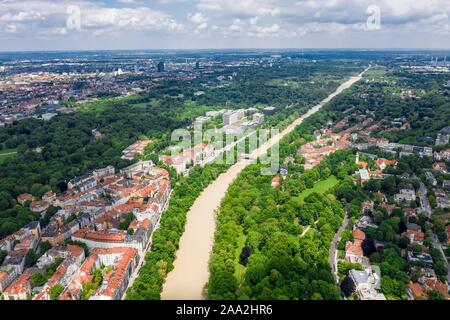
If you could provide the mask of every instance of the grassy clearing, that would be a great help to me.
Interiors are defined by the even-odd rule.
[[[283,87],[293,89],[299,89],[300,87],[300,83],[297,81],[286,79],[273,79],[267,83],[267,85],[272,86]]]
[[[5,161],[10,158],[13,158],[17,153],[17,149],[5,149],[0,151],[0,164],[1,164]]]
[[[84,102],[77,104],[76,109],[77,112],[90,113],[100,113],[105,112],[110,105],[114,103],[128,103],[132,105],[134,100],[136,100],[136,95],[132,95],[130,96],[120,96],[116,97],[104,98],[87,102]],[[141,105],[136,103],[135,103],[135,105]]]
[[[304,191],[298,196],[298,201],[303,202],[305,198],[309,196],[310,194],[315,193],[324,194],[339,183],[339,181],[336,176],[332,176],[327,179],[316,183],[313,188],[308,189]]]

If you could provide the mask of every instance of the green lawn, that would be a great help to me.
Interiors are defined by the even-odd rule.
[[[5,149],[0,151],[0,164],[2,164],[6,159],[14,157],[17,153],[17,149]]]
[[[320,181],[315,184],[313,188],[308,189],[304,191],[298,196],[298,201],[303,202],[305,198],[309,196],[310,194],[315,193],[323,194],[338,184],[338,180],[335,176],[331,176],[326,180]]]
[[[289,88],[290,89],[298,89],[300,88],[300,84],[298,81],[287,79],[273,79],[268,82],[267,85],[272,86]]]
[[[84,113],[100,113],[105,112],[108,108],[108,106],[114,103],[127,103],[131,105],[138,105],[138,107],[142,108],[143,104],[137,103],[133,103],[136,99],[136,95],[129,96],[119,96],[115,97],[101,98],[97,100],[90,101],[77,104],[76,111]]]

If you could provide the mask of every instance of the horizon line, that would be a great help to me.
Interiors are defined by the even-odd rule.
[[[384,51],[388,52],[399,51],[407,52],[414,51],[434,52],[439,51],[450,51],[450,48],[368,48],[346,47],[321,47],[303,47],[305,48],[300,47],[272,48],[268,47],[264,48],[260,48],[254,47],[256,48],[171,48],[173,49],[165,48],[129,49],[60,49],[48,50],[44,49],[34,50],[0,50],[0,54],[29,53],[52,53],[75,52],[97,52],[102,51],[106,52],[141,51],[169,51],[173,52],[178,51],[251,51],[259,51],[263,50],[274,51],[291,51],[295,50],[310,51],[356,51],[377,52]]]

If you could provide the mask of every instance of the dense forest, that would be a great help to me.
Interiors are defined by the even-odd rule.
[[[314,192],[304,198],[302,194],[321,180],[325,180],[332,176],[351,174],[354,168],[351,164],[354,158],[351,151],[337,152],[328,158],[318,167],[299,177],[298,172],[290,172],[290,176],[283,182],[281,188],[271,188],[271,176],[260,176],[260,165],[249,166],[230,187],[219,212],[213,253],[210,263],[211,276],[207,287],[209,299],[338,299],[341,291],[336,287],[327,261],[330,242],[341,223],[344,215],[344,207],[333,193],[334,188],[330,188],[323,193]]]

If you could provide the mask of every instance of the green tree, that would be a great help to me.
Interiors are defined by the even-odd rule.
[[[440,292],[433,290],[428,293],[428,295],[430,300],[447,300],[444,295],[443,296]]]
[[[31,277],[32,286],[35,287],[39,287],[44,285],[47,281],[47,277],[46,277],[41,273],[37,272],[39,273],[34,273]]]
[[[25,265],[26,267],[30,267],[35,264],[39,257],[38,256],[34,250],[29,250],[26,255],[25,258]]]
[[[8,253],[6,250],[0,250],[0,265],[2,264],[3,260],[7,257]]]
[[[57,300],[61,293],[64,291],[64,287],[60,284],[56,284],[50,288],[50,299],[53,300]]]

